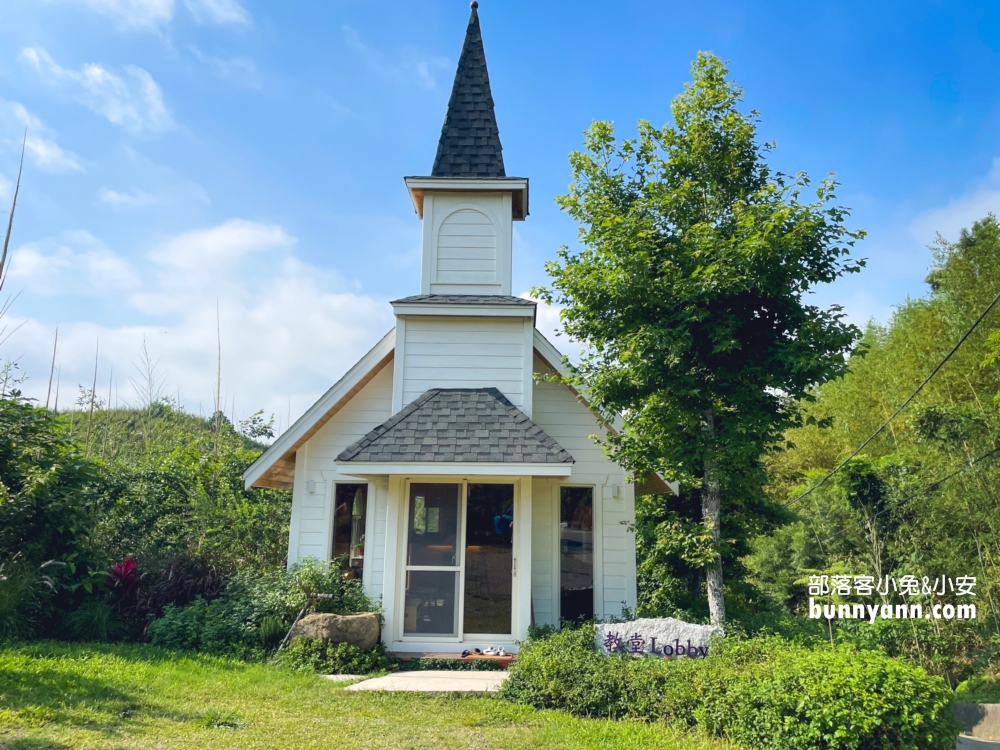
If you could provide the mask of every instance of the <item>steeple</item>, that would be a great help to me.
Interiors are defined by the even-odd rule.
[[[423,222],[421,278],[420,295],[484,297],[508,297],[511,293],[513,221],[523,221],[528,213],[528,179],[506,176],[477,11],[478,2],[471,2],[472,9],[431,176],[406,176],[405,181],[415,209]]]
[[[478,1],[471,2],[471,13],[441,134],[431,176],[453,178],[505,178],[505,173],[502,152],[477,9]]]

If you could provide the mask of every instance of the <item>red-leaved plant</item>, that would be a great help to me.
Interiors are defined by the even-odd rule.
[[[112,595],[112,603],[116,610],[121,614],[132,611],[137,607],[139,590],[138,586],[136,564],[132,557],[123,562],[112,565],[109,574],[109,585]]]

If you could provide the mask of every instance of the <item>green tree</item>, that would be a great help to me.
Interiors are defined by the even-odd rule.
[[[34,407],[19,398],[0,400],[0,562],[17,560],[36,567],[49,560],[79,564],[92,562],[93,551],[91,540],[100,494],[97,463],[87,460],[68,434],[68,420],[44,409]]]
[[[675,124],[658,129],[640,120],[637,138],[617,141],[612,123],[596,121],[586,134],[586,151],[571,154],[572,184],[558,202],[580,225],[580,249],[561,248],[558,260],[547,264],[552,286],[535,291],[542,300],[565,307],[561,314],[566,332],[589,347],[569,381],[586,389],[593,405],[608,423],[623,413],[624,428],[608,436],[609,453],[639,477],[655,470],[700,489],[702,522],[711,530],[717,554],[705,570],[711,621],[725,621],[720,541],[723,496],[728,506],[760,498],[765,479],[761,458],[780,444],[785,429],[800,422],[799,404],[812,387],[845,373],[847,354],[861,332],[844,321],[840,308],[821,309],[804,301],[809,289],[860,269],[864,261],[850,259],[850,248],[864,233],[845,228],[847,210],[834,204],[836,182],[823,180],[812,203],[799,200],[810,181],[802,172],[791,177],[771,170],[764,159],[773,146],[757,143],[757,114],[738,111],[742,95],[719,58],[701,52],[692,67],[693,80],[671,105]]]

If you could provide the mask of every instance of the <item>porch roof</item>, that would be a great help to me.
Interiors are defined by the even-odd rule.
[[[575,459],[496,388],[474,389],[431,389],[406,406],[398,413],[337,455],[336,463],[351,469],[363,469],[366,464],[413,464],[462,465],[477,464],[495,469],[499,466],[515,465],[524,469],[531,463],[548,469],[561,468],[567,471]]]

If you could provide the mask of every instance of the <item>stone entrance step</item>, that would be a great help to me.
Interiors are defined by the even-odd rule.
[[[344,687],[345,691],[393,691],[430,693],[435,694],[496,692],[510,674],[504,671],[414,671],[395,673],[377,678],[369,679]]]
[[[494,662],[505,667],[509,667],[513,663],[516,658],[516,654],[510,654],[503,656],[499,656],[470,654],[465,657],[452,652],[394,652],[393,655],[404,661],[408,661],[412,659],[441,659],[456,660],[465,662],[481,660]]]

